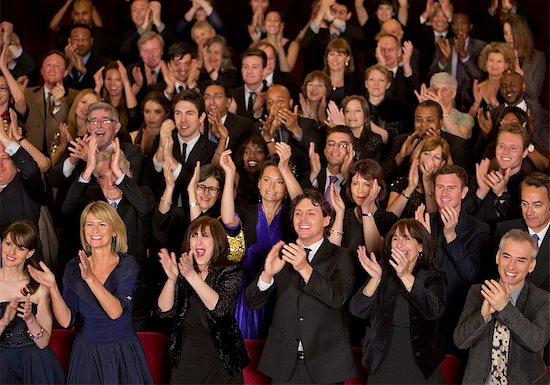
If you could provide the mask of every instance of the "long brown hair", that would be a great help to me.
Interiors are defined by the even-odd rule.
[[[213,253],[207,269],[226,266],[232,263],[228,258],[230,251],[226,233],[219,221],[211,217],[205,216],[200,216],[189,224],[182,243],[182,252],[189,252],[190,248],[190,241],[193,234],[204,232],[206,228],[210,228],[210,232],[214,245]],[[193,264],[195,271],[199,271],[195,260],[193,260]]]

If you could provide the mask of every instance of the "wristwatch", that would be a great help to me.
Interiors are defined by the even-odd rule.
[[[362,216],[365,217],[365,216],[368,217],[372,217],[374,214],[374,212],[365,212],[367,213],[362,213]]]

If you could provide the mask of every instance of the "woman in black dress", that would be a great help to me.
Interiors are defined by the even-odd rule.
[[[236,296],[241,283],[242,265],[229,262],[229,247],[224,229],[216,219],[204,216],[192,222],[186,232],[182,247],[183,252],[180,258],[164,249],[159,252],[160,261],[167,276],[166,282],[158,299],[159,316],[173,320],[170,343],[171,384],[232,384],[243,383],[242,369],[248,364],[248,357],[245,345],[234,315]]]
[[[368,384],[396,384],[400,383],[415,384],[445,384],[441,368],[441,363],[445,355],[443,338],[438,329],[438,320],[445,308],[446,289],[447,285],[445,274],[434,267],[435,253],[431,236],[420,222],[413,219],[402,219],[393,226],[385,239],[382,260],[378,261],[374,253],[367,254],[365,247],[359,246],[358,251],[360,263],[369,276],[365,284],[352,298],[350,302],[351,313],[356,316],[368,320],[362,345],[362,363],[369,374]]]

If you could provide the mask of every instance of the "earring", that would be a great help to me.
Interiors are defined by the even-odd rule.
[[[347,68],[349,66],[349,62],[346,62],[345,65]]]

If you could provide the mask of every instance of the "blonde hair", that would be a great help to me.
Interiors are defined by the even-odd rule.
[[[86,206],[81,215],[80,220],[80,237],[83,249],[90,254],[91,248],[89,244],[87,243],[84,232],[85,223],[89,214],[93,215],[100,220],[111,226],[115,234],[112,240],[113,246],[113,251],[117,253],[124,253],[128,251],[126,226],[114,208],[104,201],[93,201]]]
[[[430,135],[423,139],[416,147],[413,151],[410,157],[411,162],[414,160],[419,159],[422,152],[427,151],[434,151],[437,147],[441,147],[443,161],[445,162],[444,165],[453,165],[452,158],[450,148],[448,142],[443,138],[439,136],[435,135]]]
[[[67,120],[68,132],[72,138],[75,138],[77,134],[77,123],[76,110],[81,100],[87,95],[92,94],[97,97],[97,101],[102,101],[101,96],[94,90],[90,88],[86,88],[79,92],[75,97],[70,108],[67,116]],[[93,102],[90,106],[94,104]]]
[[[503,42],[491,42],[484,47],[480,53],[478,59],[478,66],[481,71],[487,72],[486,66],[488,57],[490,53],[499,53],[503,55],[506,65],[505,71],[510,70],[514,70],[515,55],[513,49],[507,44]]]

